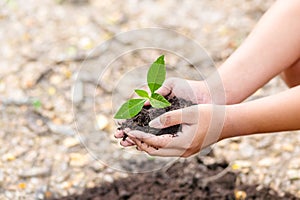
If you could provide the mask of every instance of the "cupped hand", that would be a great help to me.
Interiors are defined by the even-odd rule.
[[[164,83],[164,84],[155,92],[160,94],[163,96],[175,96],[179,98],[182,98],[186,100],[189,100],[196,104],[202,104],[211,103],[211,99],[208,87],[207,86],[204,81],[197,81],[178,78],[172,77],[174,78],[168,78]]]
[[[157,136],[139,131],[133,130],[127,132],[128,138],[136,145],[138,150],[147,152],[149,155],[156,156],[165,156],[186,157],[190,156],[198,152],[202,149],[220,140],[220,136],[221,132],[217,131],[216,127],[210,127],[211,125],[213,109],[214,105],[208,104],[204,105],[197,105],[185,108],[168,112],[155,119],[151,121],[149,125],[154,128],[166,128],[178,124],[182,124],[182,131],[177,133],[175,136],[170,134],[163,135]],[[218,125],[222,125],[222,123],[218,123]]]
[[[197,81],[189,80],[178,78],[167,78],[162,87],[157,90],[156,93],[158,93],[164,96],[174,96],[188,100],[189,100],[196,104],[202,104],[211,103],[211,99],[208,88],[207,88],[206,84],[202,81]],[[133,142],[126,138],[125,140],[120,140],[120,144],[125,147],[136,145]],[[125,134],[124,130],[119,130],[114,134],[115,138],[119,139],[123,138]],[[149,105],[149,102],[146,102],[145,105]]]

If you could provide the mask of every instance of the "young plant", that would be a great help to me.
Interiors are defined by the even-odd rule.
[[[171,105],[163,96],[157,93],[155,93],[162,85],[165,79],[166,75],[166,70],[164,58],[164,55],[161,55],[151,66],[148,71],[147,76],[147,80],[148,86],[150,90],[150,94],[149,95],[147,91],[139,89],[136,89],[135,92],[141,98],[135,99],[131,99],[124,103],[117,112],[114,117],[114,118],[119,119],[128,119],[132,118],[138,114],[142,109],[146,101],[149,100],[150,103],[152,107],[157,108],[163,108],[167,107]]]

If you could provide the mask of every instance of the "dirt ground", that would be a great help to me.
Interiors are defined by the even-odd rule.
[[[162,199],[175,200],[189,199],[214,200],[240,200],[244,199],[251,200],[280,200],[291,199],[296,200],[299,199],[290,194],[286,194],[283,196],[279,196],[275,191],[268,188],[261,188],[257,185],[247,185],[239,184],[238,181],[237,174],[229,170],[230,168],[226,162],[217,162],[205,165],[199,157],[187,161],[177,162],[168,168],[155,173],[136,174],[124,179],[120,179],[112,183],[105,184],[101,186],[85,190],[82,195],[74,195],[63,198],[60,200],[89,200],[112,199],[148,200],[158,200]]]
[[[168,0],[157,1],[151,0],[110,1],[106,0],[46,0],[42,1],[0,0],[0,176],[0,199],[43,199],[80,196],[86,191],[95,191],[96,194],[115,195],[112,188],[117,186],[121,189],[127,188],[126,182],[136,178],[140,181],[149,180],[148,185],[157,179],[163,184],[170,183],[158,177],[165,171],[159,171],[167,165],[178,162],[174,159],[154,158],[138,152],[133,148],[125,149],[121,147],[113,136],[117,126],[112,117],[118,106],[129,96],[132,89],[141,85],[145,79],[145,70],[158,55],[165,53],[168,77],[177,76],[182,78],[199,79],[199,74],[184,57],[197,66],[201,66],[201,80],[214,69],[213,64],[219,66],[242,42],[258,20],[274,1],[270,0],[217,1],[203,0],[180,1]],[[282,134],[261,135],[225,140],[212,147],[214,154],[203,166],[197,159],[186,160],[184,165],[201,169],[224,160],[230,168],[229,177],[234,171],[234,180],[239,180],[232,186],[234,190],[241,185],[257,185],[256,189],[269,188],[280,196],[290,193],[300,198],[300,132],[287,132]],[[279,78],[274,78],[264,87],[251,96],[248,100],[274,94],[287,88]],[[174,187],[179,187],[181,161],[168,170],[165,175],[174,181]],[[196,195],[197,191],[203,192],[200,179],[195,181],[201,186],[194,187],[188,180],[186,187]],[[163,44],[171,50],[144,48],[137,48],[149,44]],[[133,191],[124,191],[124,198],[135,197]],[[127,190],[147,190],[134,185]],[[150,27],[162,27],[166,29],[141,29]],[[131,173],[153,172],[136,176]],[[181,177],[192,177],[191,171]],[[206,50],[197,51],[200,46]],[[221,168],[210,173],[218,173]],[[180,195],[181,190],[173,194]],[[157,192],[164,195],[168,192]],[[241,189],[247,193],[247,188]],[[131,30],[139,31],[126,33]],[[228,195],[233,192],[232,187]]]

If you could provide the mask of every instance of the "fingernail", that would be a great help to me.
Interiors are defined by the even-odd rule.
[[[149,122],[149,126],[155,128],[163,128],[163,124],[161,122],[159,117],[158,117],[153,120]]]

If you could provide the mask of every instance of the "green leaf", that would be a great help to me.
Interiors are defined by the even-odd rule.
[[[150,105],[151,103],[152,107],[157,108],[164,108],[171,105],[162,95],[155,93],[153,93],[150,98]]]
[[[131,99],[129,100],[123,104],[117,112],[114,117],[116,119],[129,119],[133,117],[139,113],[142,109],[146,100],[147,99]]]
[[[148,86],[151,92],[152,93],[153,93],[162,86],[166,76],[166,71],[164,59],[164,55],[162,55],[152,64],[148,71],[147,78]]]
[[[147,92],[148,91],[137,89],[135,90],[136,94],[138,94],[140,97],[147,98],[148,100],[149,96]]]
[[[33,107],[36,109],[37,109],[41,108],[42,104],[40,100],[34,100],[32,103]]]

